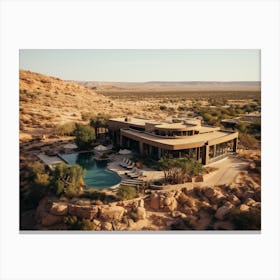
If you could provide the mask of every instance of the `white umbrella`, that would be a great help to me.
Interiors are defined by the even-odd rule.
[[[122,149],[124,150],[120,150],[119,153],[120,154],[124,155],[131,154],[131,151],[127,149]]]
[[[77,145],[75,144],[69,143],[65,145],[64,148],[67,149],[76,149],[77,147]]]
[[[97,151],[107,151],[107,147],[106,147],[102,145],[99,145],[95,147],[94,150]]]

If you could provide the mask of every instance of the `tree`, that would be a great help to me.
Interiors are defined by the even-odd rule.
[[[81,166],[77,165],[73,165],[73,166],[65,164],[66,163],[59,163],[55,168],[53,172],[53,174],[51,186],[57,195],[65,194],[68,197],[72,197],[77,195],[81,193],[81,189],[84,185],[84,183],[83,179],[85,175],[85,171]]]
[[[87,125],[84,125],[76,124],[76,127],[74,131],[74,135],[76,136],[75,142],[77,145],[79,149],[86,149],[90,148],[92,144],[95,139],[95,133],[93,128]]]
[[[29,172],[28,180],[31,186],[30,191],[27,198],[29,206],[36,207],[41,198],[47,194],[49,190],[50,182],[51,178],[48,172],[46,172],[45,167],[44,165],[39,162],[34,162],[34,163],[28,166],[28,174]]]

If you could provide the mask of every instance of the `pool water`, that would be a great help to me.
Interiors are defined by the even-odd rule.
[[[86,170],[86,174],[84,180],[88,187],[94,187],[100,189],[113,186],[117,184],[121,181],[120,177],[115,173],[107,169],[107,161],[97,161],[93,158],[95,154],[92,152],[82,152],[84,153],[61,154],[59,155],[63,160],[69,164],[74,165],[78,164]]]

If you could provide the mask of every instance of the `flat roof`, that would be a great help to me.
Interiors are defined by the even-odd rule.
[[[130,117],[129,116],[127,122],[126,119],[125,121],[126,117],[119,117],[115,118],[112,118],[108,120],[114,121],[126,123],[134,125],[143,125],[143,126],[147,123],[151,123],[158,124],[163,123],[158,121],[148,119],[140,118]]]
[[[199,127],[198,125],[192,124],[175,123],[164,123],[164,122],[156,126],[156,128],[171,129],[184,129],[192,127],[194,128],[195,127]]]
[[[174,149],[180,149],[196,147],[203,146],[207,142],[212,142],[214,144],[226,141],[233,139],[237,137],[238,133],[222,131],[215,131],[203,134],[198,134],[181,138],[163,138],[144,132],[140,132],[134,131],[127,129],[123,129],[121,130],[124,135],[131,136],[135,139],[143,140],[143,142],[158,144],[164,145]]]
[[[145,126],[146,123],[149,123],[157,125],[156,128],[169,129],[183,129],[193,127],[194,129],[198,129],[200,133],[204,133],[218,130],[221,128],[217,127],[213,127],[204,125],[198,126],[200,125],[190,124],[176,123],[172,123],[164,121],[157,121],[148,119],[131,117],[128,118],[128,121],[125,121],[125,117],[118,117],[116,118],[112,118],[109,120],[113,121],[125,123],[133,125],[138,125]]]

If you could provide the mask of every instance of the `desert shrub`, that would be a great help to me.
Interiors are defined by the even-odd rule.
[[[196,176],[202,173],[203,169],[203,165],[200,163],[191,159],[173,159],[161,158],[159,161],[159,165],[160,169],[164,171],[164,179],[165,183],[172,184],[178,184],[185,183],[189,178],[189,176]]]
[[[76,124],[76,127],[73,134],[76,136],[75,141],[79,149],[86,149],[91,147],[95,139],[95,132],[93,128],[87,125],[84,125]]]
[[[93,115],[93,113],[91,112],[82,112],[81,115],[82,120],[85,121],[89,121],[90,119]]]
[[[69,135],[69,136],[73,135],[74,131],[76,127],[74,122],[66,122],[68,123],[64,123],[56,126],[55,131],[57,135],[66,136],[64,135]]]
[[[159,110],[167,110],[167,106],[163,105],[162,104],[159,108],[161,109]]]
[[[254,105],[246,104],[241,108],[244,110],[244,111],[249,113],[255,111],[256,107]]]
[[[246,133],[239,133],[239,141],[241,145],[247,148],[255,148],[258,144],[258,142],[254,136]]]
[[[83,179],[85,174],[85,170],[80,166],[79,165],[75,165],[71,166],[64,163],[60,163],[54,169],[51,183],[51,187],[54,192],[58,195],[64,194],[68,197],[73,197],[79,195],[81,191],[81,189],[84,185]]]
[[[137,192],[135,188],[131,186],[121,186],[120,188],[119,186],[118,192],[117,194],[120,199],[123,200],[127,200],[132,199],[137,197]]]
[[[248,128],[250,133],[260,133],[261,131],[261,123],[260,121],[256,121],[256,122],[250,124],[249,128]]]
[[[236,124],[236,128],[242,133],[246,133],[248,129],[247,125],[248,124],[244,122],[240,122]]]
[[[27,167],[27,171],[29,175],[29,176],[28,180],[29,178],[32,182],[33,181],[37,178],[37,176],[43,175],[41,174],[46,174],[46,170],[44,165],[41,163],[37,161],[33,163],[28,165]]]
[[[178,106],[177,110],[180,111],[187,111],[188,109],[188,107],[186,106]]]
[[[84,193],[82,197],[88,198],[94,200],[99,200],[104,201],[106,197],[106,194],[104,192],[91,188],[89,189],[87,189],[85,193]]]

